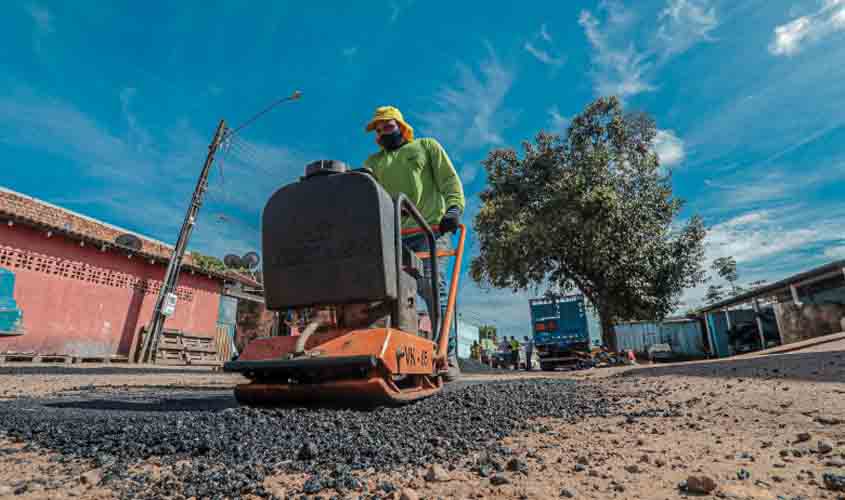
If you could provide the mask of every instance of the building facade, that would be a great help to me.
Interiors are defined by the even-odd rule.
[[[19,315],[16,331],[4,335],[0,331],[0,352],[32,353],[47,355],[104,356],[127,355],[142,326],[149,323],[173,247],[140,235],[135,235],[141,248],[130,248],[116,243],[117,237],[131,232],[3,188],[0,192],[0,270],[14,286],[6,286],[0,292],[11,297],[0,297],[0,302],[14,303]],[[252,282],[246,277],[203,271],[187,255],[175,291],[178,298],[175,313],[167,319],[165,326],[194,335],[214,338],[217,334],[225,285],[234,282]]]

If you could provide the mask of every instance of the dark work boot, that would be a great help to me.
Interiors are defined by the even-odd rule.
[[[457,357],[453,352],[447,357],[447,370],[444,375],[444,380],[447,382],[451,382],[456,380],[460,378],[461,373]]]

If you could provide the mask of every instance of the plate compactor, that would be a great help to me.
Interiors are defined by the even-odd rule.
[[[442,389],[447,363],[448,332],[452,322],[466,230],[461,226],[456,251],[436,251],[434,228],[428,225],[417,209],[403,194],[393,198],[365,171],[351,171],[341,162],[325,160],[308,164],[305,176],[275,192],[264,207],[262,222],[263,275],[267,310],[280,311],[295,319],[288,325],[300,328],[300,335],[260,337],[250,342],[237,360],[224,364],[224,371],[241,373],[252,382],[236,386],[235,395],[240,404],[267,406],[298,404],[327,404],[351,407],[402,404],[433,395]],[[417,279],[424,277],[423,259],[431,259],[431,288],[437,291],[437,259],[431,256],[455,258],[445,314],[441,319],[438,293],[432,293],[431,332],[421,331],[417,307]],[[403,245],[403,237],[422,232],[428,245],[429,252],[412,252]],[[403,230],[402,223],[408,217],[416,222],[416,228]]]

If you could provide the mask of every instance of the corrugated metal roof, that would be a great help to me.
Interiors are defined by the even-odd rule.
[[[762,286],[750,291],[705,307],[699,310],[701,313],[705,313],[745,302],[787,288],[791,285],[833,272],[839,270],[845,269],[845,260],[838,260],[791,276],[770,284]]]
[[[160,263],[167,263],[173,250],[172,246],[141,234],[124,229],[10,189],[0,186],[0,202],[0,217],[4,216],[22,224],[51,231],[74,239],[121,249]],[[261,286],[258,282],[248,277],[235,273],[223,273],[204,269],[196,265],[190,255],[186,255],[182,267],[223,280],[235,281],[252,286]],[[116,237],[121,234],[131,234],[142,240],[142,247],[140,251],[117,244],[113,239],[106,239],[101,236],[102,233],[107,233]]]

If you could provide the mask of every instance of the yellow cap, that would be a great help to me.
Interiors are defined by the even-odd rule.
[[[406,122],[405,122],[402,114],[398,108],[391,106],[383,106],[376,109],[373,117],[367,125],[365,131],[369,132],[375,129],[376,121],[396,120],[400,127],[403,137],[409,142],[413,141],[414,137],[414,132],[412,127]]]

